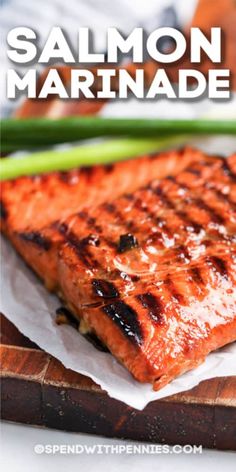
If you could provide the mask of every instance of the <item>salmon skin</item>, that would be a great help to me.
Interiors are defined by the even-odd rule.
[[[57,258],[59,248],[63,238],[58,229],[59,222],[74,213],[106,201],[110,201],[126,192],[132,192],[141,186],[146,185],[152,178],[162,178],[168,175],[174,175],[182,170],[191,162],[203,158],[201,151],[186,149],[182,151],[173,151],[145,156],[136,159],[104,166],[77,169],[66,172],[56,172],[45,175],[38,175],[31,177],[22,177],[14,180],[3,182],[1,186],[1,222],[2,230],[9,238],[25,260],[43,280],[49,290],[58,290]]]
[[[59,228],[65,242],[60,246],[58,268],[60,289],[68,306],[98,337],[139,382],[151,382],[156,391],[177,376],[201,364],[209,352],[236,340],[236,154],[228,159],[217,158],[210,160],[203,157],[175,176],[153,181],[142,188],[88,210],[81,211],[65,220]]]

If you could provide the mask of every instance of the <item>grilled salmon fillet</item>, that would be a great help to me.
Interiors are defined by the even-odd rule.
[[[100,205],[89,210],[83,210],[68,218],[58,226],[64,240],[59,252],[58,273],[61,292],[69,307],[77,317],[83,320],[102,341],[119,361],[124,364],[139,382],[151,382],[156,391],[178,375],[201,364],[208,353],[236,339],[236,154],[228,159],[215,158],[211,160],[203,156],[176,175],[159,180],[155,180],[134,192],[130,192],[110,202],[105,201]]]
[[[162,178],[168,175],[175,175],[192,162],[202,159],[203,155],[200,151],[189,149],[181,151],[171,151],[166,153],[154,154],[136,159],[104,166],[77,169],[66,172],[57,172],[44,175],[29,177],[22,177],[14,180],[3,182],[1,186],[1,224],[2,230],[9,238],[25,260],[44,281],[47,287],[52,290],[58,290],[57,260],[58,249],[63,239],[58,229],[59,222],[72,214],[81,210],[86,206],[88,208],[103,202],[110,201],[126,192],[133,192],[139,187],[145,185],[153,178]]]

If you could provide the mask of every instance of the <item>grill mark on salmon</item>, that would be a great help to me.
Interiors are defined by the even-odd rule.
[[[100,266],[99,262],[95,259],[92,256],[89,250],[90,242],[90,238],[89,236],[85,238],[80,239],[74,232],[68,229],[66,224],[64,222],[63,227],[63,231],[61,226],[60,229],[62,232],[67,243],[71,246],[85,266],[88,268],[92,268],[94,267],[99,268]]]
[[[168,274],[164,280],[164,283],[167,288],[168,288],[171,298],[176,300],[179,303],[183,305],[185,304],[185,299],[183,295],[183,294],[180,293],[176,287],[174,282],[171,276]]]
[[[101,226],[97,224],[97,222],[95,218],[91,218],[86,211],[82,211],[84,212],[79,212],[78,215],[81,220],[86,222],[88,226],[89,229],[98,233],[99,234],[101,234],[102,230],[101,231]],[[110,247],[116,247],[116,243],[103,235],[103,238]]]
[[[88,214],[85,210],[80,212],[79,211],[78,215],[80,219],[86,221],[87,224],[89,228],[94,230],[99,233],[101,233],[101,226],[97,224],[96,219],[88,215]]]
[[[198,234],[203,230],[203,226],[200,224],[194,221],[188,216],[186,212],[181,210],[177,210],[176,213],[184,223],[185,225],[185,229],[188,231],[192,231]]]
[[[234,182],[236,181],[236,175],[231,168],[228,162],[229,161],[223,158],[222,161],[222,167],[225,174]]]
[[[204,285],[204,281],[202,277],[200,267],[196,266],[195,267],[191,267],[190,272],[193,279],[197,285]]]
[[[94,218],[89,217],[88,212],[85,211],[77,213],[77,215],[81,220],[86,222],[88,228],[91,232],[95,232],[99,234],[101,234],[101,228],[97,223],[96,219]],[[63,236],[65,241],[68,228],[65,232],[65,224],[63,221],[58,227],[58,229]],[[103,235],[103,239],[107,244],[109,247],[114,248],[116,247],[116,243]],[[95,235],[93,236],[99,239],[99,237]]]
[[[206,212],[211,220],[219,225],[224,224],[224,218],[214,209],[210,207],[200,198],[193,198],[189,201]],[[185,229],[190,230],[190,227],[195,233],[199,234],[204,228],[202,225],[194,221],[189,217],[185,211],[179,210],[175,208],[175,214],[182,220],[185,225]],[[174,204],[167,198],[162,198],[162,203],[166,204],[167,208],[174,209]],[[177,185],[179,190],[183,190],[183,184],[179,185],[175,177],[170,179]],[[235,208],[235,204],[228,199],[227,200],[229,205],[233,208]],[[220,232],[220,228],[215,227],[214,230],[218,233]],[[164,191],[156,192],[163,196]],[[191,187],[185,187],[190,189]]]
[[[88,183],[88,185],[93,184],[94,170],[93,166],[83,166],[79,168],[81,169],[80,170],[81,176],[85,176]],[[105,174],[109,174],[110,173],[112,169],[106,165],[104,167],[104,172]]]
[[[157,324],[162,323],[163,323],[163,313],[164,309],[162,304],[160,300],[156,296],[149,292],[148,292],[141,294],[136,297],[143,307],[147,310],[149,318]]]
[[[182,244],[175,248],[175,252],[176,254],[177,260],[185,264],[189,262],[191,259],[191,255],[189,253],[188,249]]]
[[[214,180],[210,181],[202,181],[202,185],[204,189],[209,190],[214,193],[215,197],[218,197],[219,201],[226,203],[234,209],[236,208],[236,205],[234,201],[232,201],[228,193],[224,193],[224,189],[222,188],[220,189],[216,187],[217,183]],[[218,170],[220,179],[221,174],[223,179],[225,173],[230,180],[232,180],[232,171],[228,171],[230,170],[229,164],[227,163],[225,158],[220,158],[221,162],[221,166]],[[179,190],[186,189],[190,190],[191,186],[187,182],[183,183],[184,182],[178,183],[178,177],[170,177],[170,180],[174,182],[179,188]],[[195,170],[200,172],[197,174],[200,176],[202,172],[202,169],[192,169],[190,165],[184,172],[196,173]],[[226,168],[228,172],[224,172],[224,168]],[[198,162],[193,165],[198,165],[200,165]],[[206,207],[206,211],[210,211],[207,209]],[[205,165],[208,166],[207,162]],[[214,178],[214,173],[213,176]]]
[[[236,208],[236,203],[231,200],[230,196],[226,193],[223,192],[223,189],[217,189],[215,185],[216,185],[214,181],[210,182],[203,182],[202,186],[203,186],[204,189],[209,190],[214,193],[215,196],[222,202],[226,203],[234,209]],[[177,186],[178,190],[179,191],[190,190],[191,186],[187,184],[187,182],[186,181],[183,185],[182,181],[180,185],[176,177],[172,176],[168,176],[167,179],[173,182]],[[185,172],[189,172],[195,174],[197,173],[195,172],[191,172],[191,168],[187,168]],[[201,171],[199,169],[199,174],[197,175],[201,175]],[[193,168],[192,171],[194,170]]]
[[[31,242],[35,244],[40,248],[46,250],[44,251],[49,251],[49,250],[51,247],[51,240],[41,234],[39,231],[33,231],[31,232],[23,232],[19,233],[19,237],[23,240],[29,242]]]
[[[228,279],[229,274],[227,268],[227,266],[223,259],[219,257],[215,256],[211,256],[209,259],[211,263],[212,263],[214,267],[220,275],[227,279]]]
[[[161,202],[165,207],[170,209],[172,210],[175,208],[173,203],[170,199],[165,193],[161,187],[153,188],[152,186],[148,187],[158,196]]]
[[[166,196],[163,190],[164,189],[153,189],[151,188],[158,197],[160,197],[163,205],[172,210],[175,210],[175,214],[182,220],[185,226],[185,229],[193,228],[193,229],[196,233],[200,233],[200,231],[204,228],[200,224],[195,222],[190,218],[189,217],[185,211],[176,209],[174,204],[169,197]],[[170,227],[169,230],[169,236],[173,236],[170,231]],[[172,181],[176,181],[175,179]],[[181,186],[181,187],[183,188],[182,184]]]
[[[202,200],[202,198],[191,198],[190,197],[189,202],[195,205],[199,208],[207,212],[207,213],[214,222],[218,224],[223,224],[224,222],[224,218],[220,215],[218,213],[215,209],[211,208],[207,203]],[[182,220],[187,222],[188,217],[186,221],[186,213],[182,212],[177,209],[176,209],[174,204],[168,196],[166,196],[162,188],[158,187],[160,188],[155,189],[155,187],[153,190],[160,198],[161,201],[166,207],[175,211],[177,215],[183,218],[184,219]]]
[[[119,211],[116,206],[112,203],[105,202],[102,206],[102,207],[107,213],[112,214],[113,214],[118,221],[119,223],[126,227],[128,231],[133,231],[137,230],[137,228],[134,222],[129,220],[130,221],[126,221],[124,217]]]
[[[204,189],[212,191],[220,200],[225,201],[232,203],[229,199],[229,196],[223,193],[222,192],[222,191],[216,188],[214,182],[204,182],[203,180],[202,185],[202,186]],[[184,182],[179,183],[176,177],[168,177],[169,181],[170,180],[176,185],[179,192],[182,191],[188,190],[188,192],[191,188],[191,184],[190,186],[187,182],[183,183]],[[190,171],[188,170],[190,169],[186,169],[186,172]]]
[[[169,238],[173,237],[173,234],[171,230],[168,226],[166,220],[160,217],[155,213],[153,213],[149,207],[143,203],[141,199],[133,196],[132,200],[136,209],[143,213],[147,216],[147,219],[150,219],[152,224],[153,223],[162,228],[165,228],[165,232],[168,236]],[[159,241],[163,243],[163,235],[160,231],[158,234],[156,233],[152,236],[159,239]]]
[[[195,198],[197,199],[190,200],[192,204],[192,202],[198,207],[203,210],[207,212],[210,217],[212,221],[218,224],[224,224],[224,219],[216,210],[212,208],[205,202],[200,198]]]
[[[146,215],[149,220],[153,223],[160,227],[162,231],[153,234],[152,239],[158,241],[164,245],[164,241],[163,237],[165,232],[168,238],[172,239],[174,235],[171,228],[168,224],[166,220],[160,217],[155,213],[146,205],[144,203],[141,199],[134,196],[132,196],[132,199],[128,197],[128,201],[129,200],[133,201],[135,208]],[[183,212],[177,210],[176,214],[183,220],[186,225],[186,229],[189,225],[198,232],[200,232],[202,228],[200,225],[194,222]],[[167,204],[167,207],[171,209],[175,209],[172,203],[168,198],[163,198],[162,201],[163,204]],[[153,191],[152,187],[148,185],[147,189]],[[164,197],[164,193],[163,191],[159,193]],[[169,175],[166,179],[170,179]]]
[[[141,345],[143,341],[143,333],[135,310],[123,301],[117,301],[117,302],[107,305],[102,308],[103,312],[115,323],[124,334],[132,343],[137,345]]]
[[[0,217],[2,220],[6,220],[8,215],[8,213],[3,201],[1,199],[0,201]]]
[[[190,167],[187,169],[187,173],[188,172],[196,176],[200,176],[201,174],[201,170],[199,169],[195,169]]]
[[[93,289],[96,295],[103,298],[107,299],[108,298],[115,298],[119,297],[119,292],[113,283],[109,282],[105,280],[99,279],[94,279],[92,282]]]
[[[218,199],[220,201],[224,203],[227,203],[232,209],[236,209],[236,203],[231,200],[230,196],[226,193],[225,194],[221,188],[221,190],[214,187],[214,184],[209,185],[207,182],[204,186],[205,189],[209,190],[214,193],[214,194]]]

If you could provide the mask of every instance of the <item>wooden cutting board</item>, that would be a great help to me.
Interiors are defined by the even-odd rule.
[[[28,339],[21,334],[5,317],[1,316],[1,392],[2,402],[1,415],[4,420],[70,431],[96,434],[105,436],[157,443],[178,444],[194,444],[209,448],[226,449],[236,450],[236,377],[220,378],[205,381],[190,391],[152,402],[141,412],[109,397],[101,388],[88,378],[63,367],[60,362],[40,349]]]

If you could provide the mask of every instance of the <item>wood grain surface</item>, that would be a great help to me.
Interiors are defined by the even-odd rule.
[[[203,447],[236,450],[236,377],[221,378],[205,381],[190,391],[185,392],[153,402],[147,405],[143,411],[139,411],[111,398],[97,385],[90,379],[63,367],[61,363],[40,349],[20,333],[5,317],[1,315],[1,395],[2,401],[1,416],[5,420],[65,430],[157,443],[202,445]]]

